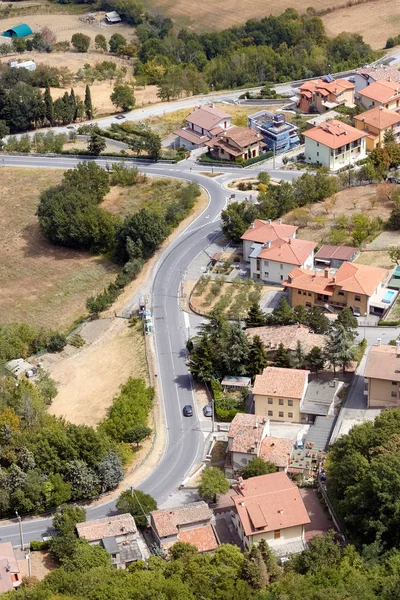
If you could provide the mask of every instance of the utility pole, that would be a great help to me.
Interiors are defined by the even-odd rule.
[[[22,550],[24,550],[24,544],[22,526],[22,520],[18,512],[19,511],[15,511],[19,524],[20,539],[21,549]]]

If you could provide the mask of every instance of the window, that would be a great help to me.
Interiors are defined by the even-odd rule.
[[[397,382],[396,381],[392,381],[392,385],[397,385]]]
[[[268,416],[272,417],[273,415],[273,411],[272,410],[268,410]]]
[[[279,417],[283,418],[284,417],[284,413],[280,411],[279,413]]]
[[[269,277],[269,272],[265,271],[264,274],[266,277]]]
[[[356,294],[354,298],[355,300],[355,301],[359,302],[361,301],[361,297],[357,295]]]
[[[280,275],[280,280],[283,281],[283,275]]]
[[[264,266],[267,267],[269,266],[269,261],[268,260],[264,260]]]
[[[281,537],[281,533],[280,530],[275,530],[274,533],[274,539],[278,539]]]
[[[319,156],[319,152],[315,153],[318,155],[316,156]]]
[[[319,143],[318,141],[317,144],[318,148],[320,144]]]
[[[283,270],[283,265],[281,262],[280,266],[280,270]]]
[[[306,306],[307,308],[311,308],[312,306],[310,302],[306,302]]]
[[[288,413],[288,418],[293,418],[293,413],[291,412]]]
[[[310,297],[313,295],[309,292],[308,291],[308,296]]]
[[[339,289],[338,295],[343,296],[345,295],[344,291],[340,290]]]
[[[288,400],[288,406],[293,406],[293,400]]]
[[[307,294],[307,292],[304,291],[303,294],[305,297]]]
[[[302,294],[301,290],[298,290],[298,294],[302,295],[300,294]]]
[[[272,398],[268,398],[268,404],[273,404],[273,399]]]
[[[283,399],[279,399],[279,405],[282,406],[284,405],[284,400]]]
[[[260,269],[260,260],[258,259],[256,259],[256,270],[259,271]]]
[[[393,398],[397,398],[397,392],[393,391],[391,393],[391,397]]]

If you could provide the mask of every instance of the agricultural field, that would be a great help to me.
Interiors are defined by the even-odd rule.
[[[52,245],[42,237],[35,214],[40,192],[44,189],[61,181],[64,170],[1,167],[2,194],[0,196],[0,278],[1,282],[0,299],[0,323],[28,322],[32,325],[64,329],[86,312],[85,303],[87,297],[98,293],[114,278],[119,269],[104,258]]]
[[[285,222],[294,224],[299,226],[298,237],[302,239],[314,241],[318,243],[326,243],[356,245],[352,239],[352,228],[349,222],[338,234],[338,229],[333,227],[339,221],[344,218],[350,219],[356,215],[362,214],[371,220],[379,218],[384,221],[388,219],[393,208],[393,202],[377,199],[377,185],[368,185],[368,186],[352,187],[339,192],[333,197],[307,207],[298,208],[284,216]]]
[[[226,314],[233,318],[244,318],[252,302],[261,300],[262,296],[268,291],[267,287],[257,283],[251,279],[235,279],[232,283],[224,282],[224,276],[222,275],[215,280],[211,280],[207,276],[203,276],[196,285],[191,295],[190,302],[190,307],[195,311],[201,314],[207,314],[214,308],[222,308]]]

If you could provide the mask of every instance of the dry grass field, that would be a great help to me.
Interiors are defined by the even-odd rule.
[[[86,312],[85,303],[87,297],[101,291],[115,276],[118,271],[117,267],[104,259],[85,253],[53,246],[42,237],[35,213],[40,192],[44,189],[61,181],[63,170],[21,169],[2,167],[0,173],[2,193],[0,195],[0,323],[21,322],[28,322],[33,325],[65,329],[76,319]]]
[[[285,222],[299,224],[298,237],[302,239],[314,241],[320,243],[327,240],[331,229],[335,219],[341,215],[349,217],[355,214],[363,213],[370,218],[380,217],[383,221],[389,218],[393,205],[388,202],[384,203],[378,202],[374,203],[374,199],[376,195],[376,185],[369,185],[367,186],[353,187],[342,191],[337,194],[334,199],[328,199],[322,202],[305,207],[297,210],[306,211],[301,216],[300,220],[307,222],[306,226],[299,223],[296,217],[296,209],[284,217]]]
[[[377,0],[375,1],[340,9],[332,12],[323,17],[323,21],[328,36],[333,37],[344,31],[355,33],[359,33],[363,37],[365,41],[371,45],[373,49],[379,49],[384,48],[386,41],[388,37],[398,35],[400,28],[400,4],[399,0]],[[315,7],[315,2],[311,4]]]

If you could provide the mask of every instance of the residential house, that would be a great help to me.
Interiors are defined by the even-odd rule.
[[[186,118],[188,125],[173,132],[177,136],[179,146],[183,146],[189,150],[195,149],[206,145],[212,139],[219,135],[225,130],[230,128],[232,116],[224,110],[218,108],[213,104],[200,107],[194,109]]]
[[[338,269],[344,262],[351,262],[355,259],[359,252],[357,248],[353,247],[343,246],[323,245],[314,256],[314,261],[315,267]]]
[[[243,256],[245,260],[250,262],[250,274],[253,279],[259,279],[266,282],[281,283],[291,271],[294,266],[301,266],[305,268],[313,268],[314,250],[317,244],[313,242],[296,239],[295,235],[297,227],[282,225],[282,221],[274,222],[268,222],[257,219],[242,236],[243,244]]]
[[[254,244],[264,244],[268,241],[272,241],[276,239],[285,239],[290,238],[295,239],[298,227],[281,223],[282,219],[276,220],[278,221],[256,219],[241,237],[243,241],[243,260],[250,263],[250,255],[254,248]]]
[[[11,542],[0,542],[0,594],[10,591],[19,587],[21,583],[20,571],[13,547]]]
[[[219,134],[207,143],[211,153],[214,158],[226,161],[234,161],[238,159],[247,160],[258,157],[261,153],[265,146],[262,135],[255,130],[247,127],[241,127],[233,126]]]
[[[266,367],[261,375],[256,376],[253,387],[255,414],[268,416],[271,420],[300,422],[301,418],[302,406],[307,389],[309,372],[308,370],[271,367]]]
[[[373,108],[377,106],[382,106],[387,109],[397,111],[400,106],[400,82],[389,80],[379,80],[381,81],[376,81],[358,92],[360,104],[367,109]]]
[[[396,142],[399,142],[400,136],[400,113],[389,110],[382,106],[378,106],[353,117],[354,124],[357,129],[367,132],[366,145],[368,151],[372,151],[376,148],[382,148],[384,145],[385,134],[393,133]]]
[[[386,345],[381,345],[373,346],[370,351],[367,358],[367,362],[364,374],[365,382],[365,394],[367,397],[367,405],[371,408],[396,408],[400,407],[400,342],[396,342],[396,346]]]
[[[239,391],[248,390],[251,385],[251,378],[243,376],[235,376],[225,375],[221,382],[222,388],[223,386],[224,391]]]
[[[332,120],[321,124],[314,128],[303,132],[305,140],[305,148],[304,153],[306,162],[316,164],[327,167],[331,170],[334,171],[346,166],[353,165],[366,157],[366,141],[367,133],[337,120]]]
[[[233,522],[244,545],[248,549],[251,545],[264,539],[273,550],[281,556],[291,552],[299,552],[305,549],[304,542],[304,527],[311,522],[298,488],[284,472],[277,472],[248,479],[244,481],[240,478],[235,488],[237,495],[232,497],[235,507]]]
[[[266,462],[270,462],[276,466],[278,470],[286,470],[288,466],[289,461],[294,442],[294,440],[282,438],[278,438],[270,435],[269,419],[264,416],[241,413],[236,414],[229,427],[227,455],[225,465],[225,473],[227,477],[232,478],[241,473],[241,472],[253,458],[258,457],[262,458]]]
[[[248,116],[248,126],[258,131],[262,136],[268,150],[272,151],[276,154],[288,151],[296,147],[300,144],[299,132],[299,128],[290,122],[287,122],[284,114],[275,114],[268,111],[261,111]]]
[[[338,270],[331,274],[329,268],[325,269],[323,275],[313,271],[295,268],[283,283],[289,294],[289,300],[292,307],[300,305],[307,307],[320,306],[332,311],[347,307],[352,309],[357,316],[369,314],[383,315],[392,304],[396,296],[396,292],[385,289],[384,284],[389,274],[388,270],[355,263],[344,262]]]
[[[128,513],[107,517],[79,523],[75,526],[79,537],[85,539],[92,545],[100,545],[110,554],[112,565],[116,568],[123,569],[133,562],[140,560],[146,560],[150,555],[149,551],[143,539],[138,531],[133,517]]]
[[[392,275],[387,285],[388,288],[398,291],[400,290],[400,266],[397,266],[392,274]]]
[[[275,352],[281,343],[291,354],[295,351],[299,342],[305,353],[309,353],[314,346],[322,347],[326,344],[326,339],[324,335],[316,334],[309,330],[309,328],[299,323],[294,325],[280,326],[265,326],[261,327],[247,328],[245,332],[250,342],[253,340],[254,336],[260,336],[265,348],[269,352]]]
[[[212,511],[205,502],[200,501],[186,504],[182,506],[170,509],[157,510],[150,513],[150,524],[157,542],[166,553],[172,545],[179,541],[189,543],[197,547],[199,552],[209,552],[213,551],[218,547],[219,543],[214,527],[214,517]]]
[[[298,108],[304,113],[317,112],[322,113],[343,105],[351,107],[354,106],[354,84],[346,79],[334,79],[330,74],[320,79],[304,82],[299,89],[299,93]]]
[[[336,379],[327,381],[316,378],[309,382],[307,388],[303,402],[301,406],[301,422],[314,423],[317,417],[335,416],[336,408],[340,401],[337,395],[343,384]]]
[[[376,66],[367,66],[354,70],[351,75],[351,79],[355,86],[355,93],[377,81],[389,80],[400,83],[400,73],[397,69],[382,65]]]

